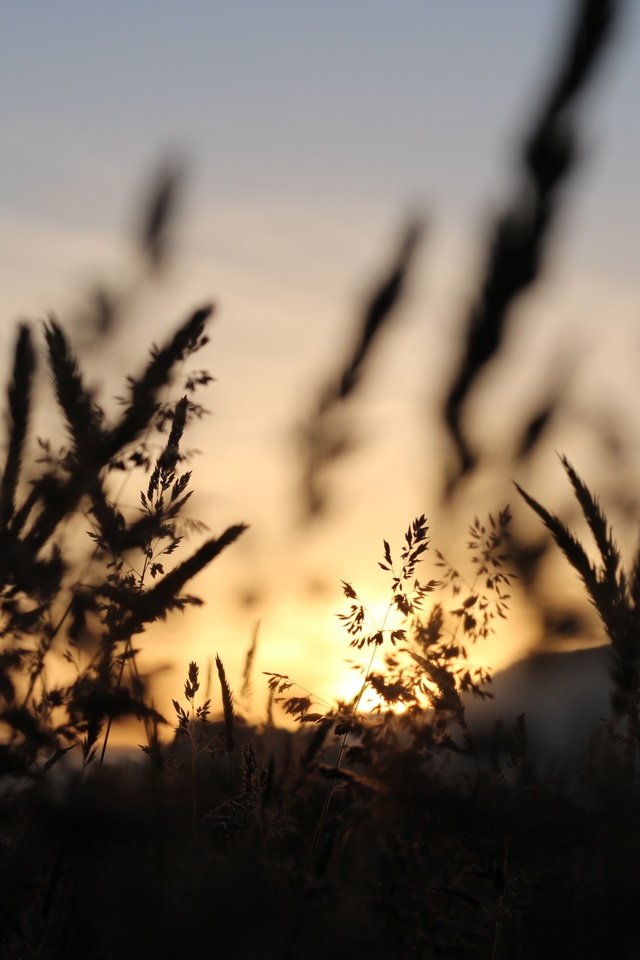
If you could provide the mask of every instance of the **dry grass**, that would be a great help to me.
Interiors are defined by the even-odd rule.
[[[466,562],[450,561],[432,548],[425,514],[411,522],[399,549],[384,539],[378,564],[389,581],[388,615],[376,622],[356,587],[343,581],[345,608],[340,614],[349,646],[364,659],[363,685],[352,702],[323,706],[285,674],[271,673],[269,719],[257,728],[243,719],[222,661],[215,657],[219,688],[202,696],[199,664],[189,662],[183,693],[173,701],[176,730],[168,745],[149,679],[138,668],[139,637],[156,621],[202,601],[185,591],[193,578],[242,536],[246,524],[235,522],[185,555],[184,533],[204,526],[186,515],[194,476],[185,467],[183,436],[202,409],[194,395],[212,379],[204,370],[176,376],[205,343],[212,306],[194,309],[163,346],[153,348],[142,373],[128,378],[120,415],[111,420],[85,383],[70,337],[54,317],[44,327],[45,350],[65,437],[61,447],[41,438],[37,463],[31,463],[30,429],[37,355],[32,327],[19,327],[7,400],[7,449],[0,487],[0,725],[0,884],[0,955],[15,958],[207,957],[222,950],[235,957],[469,958],[636,957],[640,948],[640,800],[638,793],[638,606],[640,602],[640,553],[626,570],[604,509],[565,458],[562,462],[600,557],[594,562],[566,521],[517,488],[576,571],[610,641],[613,660],[613,710],[590,744],[576,745],[577,776],[565,781],[533,763],[528,750],[527,717],[508,717],[492,731],[470,728],[468,698],[490,696],[490,673],[469,667],[469,644],[481,644],[507,615],[513,589],[535,597],[550,547],[514,531],[508,508],[471,522]],[[452,460],[443,467],[450,508],[463,483],[482,464],[483,452],[463,424],[479,375],[500,352],[513,303],[537,280],[579,142],[576,103],[604,48],[622,5],[611,0],[583,0],[562,59],[524,143],[516,193],[496,225],[459,358],[440,412],[452,444]],[[349,443],[348,417],[337,434],[334,420],[356,390],[383,327],[392,318],[412,263],[419,231],[410,227],[388,275],[380,279],[357,332],[353,349],[320,394],[300,463],[306,508],[319,513],[331,494],[325,470]],[[146,269],[153,274],[164,263],[179,174],[164,171],[140,228]],[[108,738],[113,724],[131,715],[143,721],[146,737],[137,763],[118,763]],[[556,400],[523,426],[517,452],[520,469],[540,446]],[[124,474],[140,481],[140,511],[133,516],[121,507],[113,479]],[[119,313],[119,292],[102,290],[98,334],[106,342]],[[90,531],[91,553],[79,569],[73,545],[78,519]],[[240,702],[249,695],[258,627],[246,657]],[[68,681],[55,681],[49,663],[61,651],[69,668]],[[278,708],[299,722],[295,733],[272,722]],[[373,691],[379,708],[364,711],[363,696]]]

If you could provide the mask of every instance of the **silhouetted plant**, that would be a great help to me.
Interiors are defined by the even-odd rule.
[[[611,644],[614,688],[612,703],[616,715],[627,717],[630,737],[640,746],[640,723],[638,715],[640,692],[640,552],[637,551],[631,570],[626,572],[609,523],[597,499],[580,478],[567,459],[562,456],[561,461],[600,555],[600,564],[592,562],[581,544],[557,515],[551,513],[516,484],[517,489],[525,501],[540,517],[569,562],[579,575],[589,597],[599,616]]]
[[[66,334],[54,319],[44,327],[50,373],[69,437],[69,445],[54,457],[49,441],[40,441],[42,472],[31,480],[31,491],[23,490],[21,470],[29,421],[34,355],[28,326],[20,329],[8,399],[10,438],[0,494],[3,545],[0,604],[3,634],[8,641],[2,659],[3,724],[12,732],[4,766],[26,768],[41,761],[49,764],[77,743],[86,766],[95,758],[101,736],[103,759],[113,719],[134,714],[150,727],[163,719],[145,700],[146,683],[138,671],[132,637],[169,612],[201,601],[183,591],[187,583],[245,530],[244,524],[229,527],[220,537],[212,537],[169,571],[164,569],[168,559],[180,546],[189,523],[181,519],[189,499],[191,471],[180,473],[180,443],[188,419],[202,412],[187,394],[171,406],[158,407],[159,392],[169,384],[174,368],[206,343],[205,325],[212,309],[206,308],[194,312],[163,348],[154,348],[143,376],[129,379],[130,396],[113,426],[86,387]],[[115,468],[132,470],[147,462],[135,445],[154,428],[160,410],[160,427],[171,426],[141,497],[139,516],[127,520],[108,490],[109,471]],[[76,567],[73,522],[78,511],[90,521],[94,551],[83,573]],[[49,689],[46,664],[60,642],[65,643],[64,656],[77,675],[69,685]],[[207,380],[201,372],[189,385],[190,393]],[[21,671],[27,682],[16,682]]]
[[[576,778],[567,781],[538,767],[530,757],[528,719],[521,710],[489,731],[472,727],[470,697],[489,698],[489,672],[469,666],[469,645],[486,639],[507,612],[516,571],[525,591],[534,594],[547,546],[512,535],[509,509],[472,521],[467,544],[472,575],[465,577],[462,559],[431,552],[426,516],[415,518],[398,553],[385,539],[379,565],[389,582],[387,613],[377,621],[352,583],[342,581],[347,610],[339,614],[351,647],[366,658],[361,687],[349,703],[324,704],[284,674],[268,674],[271,695],[298,724],[291,733],[270,722],[253,728],[242,716],[222,661],[215,656],[221,707],[213,709],[196,661],[189,662],[182,703],[175,699],[176,737],[166,746],[148,678],[140,674],[136,637],[171,612],[201,602],[185,590],[194,576],[243,534],[245,524],[235,524],[183,556],[187,532],[205,532],[201,521],[185,516],[195,477],[185,467],[183,438],[191,420],[206,413],[195,394],[213,379],[205,369],[191,370],[177,388],[175,369],[205,345],[211,306],[195,309],[128,384],[114,419],[87,387],[71,339],[53,316],[44,327],[47,363],[67,437],[61,445],[40,437],[34,459],[30,439],[37,352],[29,325],[19,327],[7,400],[7,454],[0,484],[0,773],[2,777],[0,845],[0,953],[9,957],[67,958],[209,956],[213,938],[234,956],[320,959],[329,956],[440,958],[630,957],[637,955],[640,876],[640,836],[635,754],[638,744],[640,554],[625,572],[606,514],[566,459],[562,462],[601,556],[594,563],[564,521],[518,487],[581,578],[612,645],[615,713],[629,718],[627,736],[604,724]],[[525,140],[515,197],[498,221],[456,369],[448,382],[442,412],[455,451],[446,479],[450,495],[481,461],[482,453],[463,420],[479,375],[500,354],[512,304],[539,278],[561,191],[575,165],[578,141],[575,105],[623,6],[614,0],[583,0],[563,58]],[[352,442],[349,424],[339,419],[402,295],[420,232],[410,225],[390,271],[376,285],[348,355],[328,378],[303,432],[302,472],[306,511],[319,513],[327,502],[326,469]],[[163,169],[140,225],[141,277],[154,276],[165,264],[180,171]],[[145,723],[147,741],[136,765],[104,766],[112,721],[133,715]],[[138,280],[120,290],[98,288],[89,329],[100,338],[114,327]],[[542,403],[518,434],[514,458],[523,466],[557,410],[561,389]],[[136,515],[121,507],[117,480],[144,476]],[[71,679],[52,679],[49,663],[62,649]],[[245,663],[241,696],[248,695],[257,627]],[[421,578],[418,565],[433,558],[434,578]],[[89,524],[91,550],[86,558],[78,547]]]

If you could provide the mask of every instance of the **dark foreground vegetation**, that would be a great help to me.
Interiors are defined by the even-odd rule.
[[[567,460],[562,460],[570,488],[598,552],[594,561],[564,521],[518,486],[519,508],[536,513],[549,538],[527,541],[502,504],[470,524],[466,560],[451,562],[431,545],[427,516],[412,520],[401,544],[383,541],[378,562],[389,578],[389,618],[376,624],[352,583],[343,582],[345,638],[365,659],[364,685],[353,702],[322,708],[287,675],[269,673],[270,707],[266,723],[252,727],[239,715],[222,659],[208,679],[193,661],[168,719],[155,708],[152,685],[137,664],[141,639],[149,625],[200,600],[187,592],[191,580],[243,535],[245,524],[236,521],[188,552],[184,535],[205,530],[187,514],[191,480],[182,435],[203,411],[196,397],[211,377],[193,367],[212,309],[195,309],[165,344],[153,348],[144,371],[128,379],[119,416],[104,410],[87,387],[69,335],[53,317],[44,326],[46,360],[67,435],[62,445],[30,438],[37,351],[31,326],[19,328],[7,397],[7,449],[0,487],[0,892],[0,956],[17,958],[235,957],[260,958],[443,958],[638,957],[640,951],[640,801],[638,794],[640,553],[625,567],[600,504]],[[483,467],[482,442],[466,433],[465,416],[480,374],[501,352],[513,305],[541,273],[561,194],[579,150],[577,102],[620,14],[621,3],[582,0],[563,57],[525,139],[519,160],[515,195],[495,224],[477,296],[470,310],[463,349],[439,412],[451,443],[440,507],[456,514],[469,479]],[[531,751],[527,718],[521,710],[490,727],[471,723],[470,703],[490,697],[488,672],[468,667],[467,649],[507,617],[514,588],[540,605],[542,570],[554,550],[561,552],[580,578],[609,648],[610,711],[560,769]],[[383,326],[393,318],[421,232],[411,224],[388,275],[379,282],[357,332],[354,350],[328,379],[300,435],[301,490],[307,514],[319,523],[331,494],[332,470],[349,444],[349,405]],[[168,171],[159,185],[141,231],[147,270],[152,274],[162,263],[176,178]],[[513,447],[521,479],[557,413],[557,400],[543,397]],[[114,722],[141,720],[146,735],[138,763],[121,761],[109,742]],[[118,317],[118,293],[103,290],[95,305],[95,337],[106,338]],[[541,614],[547,636],[584,622],[584,609],[557,606]],[[140,491],[137,513],[118,506],[121,479],[130,476]],[[295,734],[275,726],[276,708],[297,721]],[[177,729],[172,744],[162,733],[169,721]],[[252,681],[252,647],[242,683]],[[363,709],[372,690],[380,706]]]

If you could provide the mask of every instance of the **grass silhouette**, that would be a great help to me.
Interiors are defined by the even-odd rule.
[[[19,326],[7,395],[7,445],[0,487],[0,787],[0,955],[14,958],[208,957],[221,951],[232,957],[507,958],[637,956],[640,948],[640,800],[638,796],[638,617],[640,560],[625,568],[604,510],[565,457],[562,462],[600,557],[596,564],[563,519],[515,485],[581,579],[611,646],[612,714],[576,752],[577,777],[564,779],[533,761],[524,711],[486,731],[473,729],[467,709],[472,697],[491,697],[490,672],[469,665],[469,644],[480,644],[507,614],[513,588],[535,596],[550,546],[513,532],[511,511],[503,506],[468,527],[468,573],[432,548],[425,514],[411,521],[400,550],[384,539],[378,565],[389,579],[388,613],[376,622],[355,586],[343,580],[345,610],[339,613],[350,647],[365,658],[362,685],[351,703],[322,704],[286,674],[269,673],[270,717],[255,727],[243,717],[221,657],[215,659],[219,695],[202,691],[200,664],[189,661],[183,693],[173,700],[175,735],[171,738],[138,661],[140,636],[155,622],[202,601],[186,591],[194,577],[240,539],[247,525],[235,522],[185,555],[184,534],[204,526],[186,516],[193,478],[185,466],[183,436],[202,411],[196,393],[212,379],[206,370],[183,371],[206,341],[212,306],[195,308],[162,346],[154,346],[142,373],[128,377],[121,412],[111,419],[85,384],[81,363],[63,326],[52,316],[43,327],[47,365],[64,429],[64,443],[31,439],[37,352],[31,326]],[[484,453],[464,420],[482,372],[501,353],[513,303],[540,278],[553,224],[561,212],[561,189],[573,171],[579,142],[576,106],[623,10],[614,0],[582,0],[556,73],[523,142],[517,190],[492,231],[484,274],[469,312],[460,357],[444,393],[440,416],[450,441],[450,461],[443,465],[443,509],[451,510],[464,484],[481,466]],[[307,513],[319,521],[331,494],[330,469],[351,443],[351,404],[385,324],[391,323],[412,263],[420,229],[410,224],[389,272],[377,282],[349,352],[329,374],[300,436],[301,497]],[[167,169],[159,179],[142,222],[143,269],[154,275],[164,263],[179,174]],[[146,736],[138,763],[110,763],[112,725],[132,715],[143,722]],[[539,446],[560,399],[553,396],[520,431],[516,460],[521,467]],[[107,341],[125,292],[103,290],[95,334]],[[136,515],[119,506],[117,478],[142,476]],[[245,663],[240,703],[251,687],[257,625]],[[276,703],[296,722],[295,733],[272,722]],[[66,681],[50,668],[61,652],[69,669]],[[365,709],[365,693],[377,696],[378,707]],[[77,548],[89,525],[89,552]]]

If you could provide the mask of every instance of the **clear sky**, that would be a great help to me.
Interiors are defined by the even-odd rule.
[[[184,159],[188,173],[174,268],[155,290],[143,293],[108,371],[105,357],[86,359],[108,396],[120,390],[119,376],[142,361],[150,339],[158,339],[193,306],[212,297],[220,305],[206,362],[218,379],[207,400],[214,414],[196,434],[203,455],[194,464],[198,512],[216,532],[237,519],[252,523],[251,534],[195,585],[210,600],[206,609],[166,628],[163,648],[182,662],[219,651],[236,677],[254,619],[261,617],[263,638],[258,668],[289,673],[328,696],[345,648],[331,614],[340,607],[339,578],[376,588],[375,562],[382,537],[397,541],[415,513],[431,514],[426,463],[438,457],[438,444],[424,433],[424,409],[435,397],[456,346],[456,325],[472,283],[488,218],[507,194],[514,146],[552,59],[570,3],[556,0],[371,0],[188,2],[56,2],[5,3],[0,12],[0,115],[3,130],[0,187],[0,283],[5,346],[19,317],[41,318],[49,308],[70,319],[93,279],[106,275],[115,283],[128,275],[135,215],[150,176],[166,156]],[[521,312],[529,331],[513,349],[523,368],[556,341],[582,347],[575,397],[599,409],[600,398],[623,407],[637,379],[639,163],[640,13],[634,6],[585,110],[585,156],[563,214],[550,282]],[[426,215],[429,231],[397,329],[385,342],[358,409],[365,442],[346,470],[336,476],[338,501],[332,518],[306,538],[292,533],[294,474],[287,446],[290,429],[304,413],[336,352],[348,339],[349,324],[410,211]],[[501,391],[478,408],[482,417],[499,412],[511,376],[507,369]],[[455,537],[445,518],[433,516],[434,536]],[[238,598],[254,588],[262,599],[253,608],[238,607]],[[505,663],[524,648],[518,637],[496,659]],[[532,367],[525,395],[533,396],[540,379]],[[553,455],[541,471],[559,475]],[[557,439],[562,450],[573,440],[571,433]],[[308,592],[320,579],[325,592]]]

